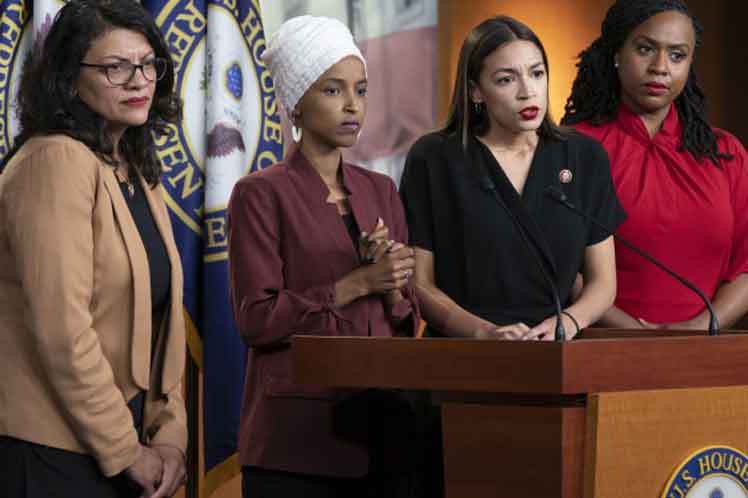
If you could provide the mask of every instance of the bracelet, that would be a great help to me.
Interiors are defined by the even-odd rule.
[[[578,334],[581,330],[579,324],[573,315],[572,315],[568,312],[564,310],[560,312],[570,318],[574,325],[576,329],[576,333]]]

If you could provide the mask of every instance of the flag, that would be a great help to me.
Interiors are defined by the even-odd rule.
[[[266,45],[258,0],[147,0],[143,3],[154,14],[176,64],[178,92],[185,104],[184,121],[158,142],[159,156],[166,169],[163,184],[185,272],[185,310],[190,324],[189,339],[190,351],[203,372],[203,400],[205,481],[203,489],[207,497],[224,482],[238,473],[237,440],[246,356],[246,349],[237,332],[229,299],[228,276],[227,203],[235,182],[250,172],[265,168],[279,161],[282,153],[281,126],[271,77],[261,58]]]
[[[33,27],[31,23],[33,8],[33,2],[29,0],[1,0],[0,5],[0,160],[12,149],[14,138],[20,130],[16,114],[16,97],[23,68],[31,51]]]
[[[38,52],[54,20],[57,13],[65,4],[65,0],[33,0],[34,7],[33,10],[33,31],[34,35],[33,40],[33,51]]]
[[[155,140],[157,155],[163,167],[162,192],[169,211],[172,225],[184,273],[184,296],[183,301],[189,351],[196,365],[202,369],[203,363],[202,342],[199,331],[202,315],[202,254],[205,138],[204,109],[206,84],[205,75],[205,43],[206,25],[205,4],[203,0],[145,0],[141,3],[151,12],[165,39],[175,66],[175,90],[183,102],[183,118],[180,123],[170,126],[168,132]]]
[[[61,0],[0,0],[0,160],[12,149],[15,137],[20,133],[20,124],[17,114],[17,95],[23,71],[33,52],[38,52],[50,28],[56,14],[65,3]]]
[[[207,138],[204,231],[204,326],[202,330],[204,349],[204,390],[206,490],[208,494],[240,470],[235,456],[245,367],[246,351],[234,324],[228,289],[227,204],[234,184],[244,175],[270,166],[281,159],[282,143],[280,120],[270,74],[261,58],[265,48],[265,40],[258,1],[208,0],[208,10],[206,134]]]
[[[398,184],[408,149],[418,137],[434,129],[437,115],[437,36],[438,0],[321,0],[262,0],[263,12],[269,37],[285,19],[305,14],[337,18],[349,26],[367,62],[368,83],[368,110],[358,143],[344,153],[348,161],[388,175]]]

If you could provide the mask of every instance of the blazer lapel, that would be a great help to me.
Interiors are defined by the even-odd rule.
[[[387,223],[385,213],[377,212],[373,208],[377,203],[373,202],[367,190],[361,186],[360,178],[349,164],[341,163],[343,174],[344,185],[347,190],[349,195],[348,199],[352,213],[360,232],[371,232],[375,225],[378,217],[381,217],[384,223]],[[394,237],[393,232],[389,236]]]
[[[310,163],[297,148],[292,151],[288,161],[290,174],[297,191],[318,222],[321,229],[319,236],[332,240],[338,253],[346,255],[352,265],[358,264],[358,257],[351,240],[335,204],[328,203],[326,200],[329,195],[329,191],[322,179]],[[336,270],[340,268],[340,261],[326,261],[334,278]],[[323,247],[325,241],[320,241]]]
[[[163,393],[167,393],[181,381],[185,358],[185,339],[184,334],[179,332],[184,330],[182,312],[183,280],[180,257],[174,239],[169,218],[162,198],[163,192],[160,186],[153,190],[139,174],[139,178],[155,223],[164,243],[171,267],[170,288],[170,304],[168,314],[163,317],[168,326],[161,326],[160,331],[167,336],[163,338],[159,337],[158,344],[165,344],[164,353],[159,355],[164,361],[160,385]],[[165,354],[166,350],[170,354]]]
[[[133,288],[133,309],[131,362],[133,378],[136,385],[146,391],[149,386],[151,355],[151,314],[150,277],[147,257],[137,228],[118,184],[112,168],[103,166],[102,171],[105,186],[111,199],[114,213],[122,234],[124,244],[129,257],[132,274]]]

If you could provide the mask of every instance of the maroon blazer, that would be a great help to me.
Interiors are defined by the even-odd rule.
[[[362,336],[414,335],[420,318],[411,287],[403,289],[404,299],[391,310],[387,310],[381,295],[368,295],[340,308],[335,306],[334,283],[360,265],[357,251],[335,204],[325,202],[330,193],[318,173],[298,149],[293,149],[285,161],[263,171],[249,175],[236,183],[229,204],[229,267],[232,304],[239,331],[249,348],[239,439],[241,465],[308,474],[353,477],[365,475],[368,469],[368,453],[365,444],[342,437],[333,418],[333,411],[344,392],[298,385],[292,382],[290,338],[296,334]],[[394,184],[388,177],[342,162],[343,180],[355,220],[360,230],[370,232],[380,216],[390,229],[389,236],[397,241],[408,242],[404,212]]]

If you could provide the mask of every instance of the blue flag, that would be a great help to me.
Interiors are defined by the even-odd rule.
[[[31,20],[33,8],[33,0],[1,0],[0,5],[0,160],[11,150],[14,138],[20,130],[16,115],[15,100],[22,71],[30,53],[33,35],[33,30]]]
[[[242,176],[280,161],[282,150],[281,125],[271,77],[261,58],[265,45],[258,1],[146,0],[142,3],[152,12],[166,40],[176,65],[178,91],[185,104],[184,121],[158,142],[158,154],[166,169],[163,184],[185,273],[185,311],[192,329],[188,331],[190,351],[203,372],[204,457],[206,474],[204,489],[207,495],[238,473],[237,443],[240,407],[243,389],[246,353],[235,326],[229,299],[228,276],[227,204],[233,185]]]

